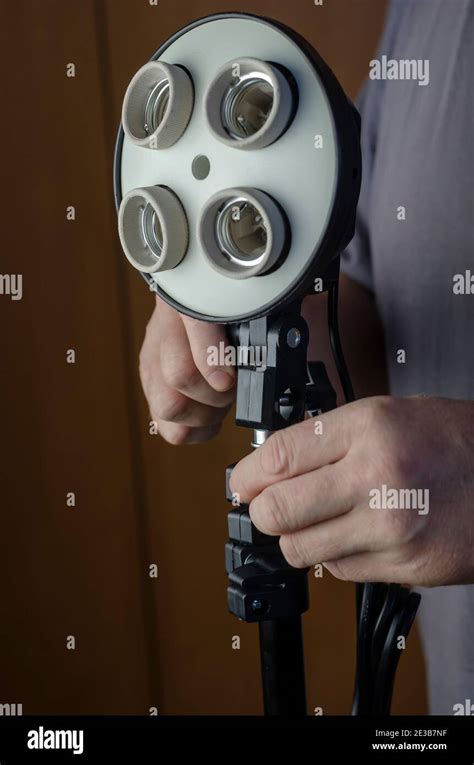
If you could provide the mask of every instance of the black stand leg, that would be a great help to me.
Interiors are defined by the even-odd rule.
[[[231,511],[228,516],[230,539],[226,546],[226,568],[229,576],[228,599],[229,610],[245,622],[259,622],[263,697],[265,716],[304,716],[306,712],[303,645],[301,615],[309,606],[307,579],[307,570],[297,570],[288,565],[281,552],[277,538],[261,534],[252,524],[247,510],[240,506],[238,510]]]
[[[303,644],[301,617],[293,617],[284,619],[263,621],[259,624],[264,710],[265,716],[303,717],[306,713]]]

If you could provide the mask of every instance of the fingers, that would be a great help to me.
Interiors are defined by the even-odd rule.
[[[140,356],[140,374],[144,391],[149,404],[151,416],[157,424],[160,434],[171,443],[191,443],[206,440],[216,433],[234,398],[234,389],[220,392],[211,387],[202,375],[195,364],[187,333],[180,315],[161,300],[157,300],[156,307],[148,325]]]
[[[325,466],[318,470],[290,479],[284,480],[265,489],[251,502],[249,510],[252,521],[257,528],[264,533],[275,536],[291,533],[348,512],[353,506],[349,480],[350,476],[344,460],[336,464]]]
[[[200,427],[206,427],[220,423],[230,407],[211,407],[192,400],[179,392],[166,386],[160,372],[157,370],[148,400],[152,417],[156,421],[163,421],[188,426],[193,428]]]
[[[322,426],[322,432],[316,435],[314,418],[276,432],[260,447],[240,461],[233,470],[230,483],[232,491],[239,494],[243,502],[249,502],[266,487],[288,478],[294,477],[341,460],[348,452],[352,437],[352,429],[357,417],[357,406],[350,404],[322,415],[316,419]]]
[[[401,566],[394,561],[387,560],[387,555],[380,553],[363,553],[324,563],[326,569],[337,578],[345,581],[360,582],[380,582],[405,584],[405,586],[410,586],[407,582],[407,570],[405,566]],[[431,583],[423,581],[419,584],[426,585]]]
[[[212,407],[227,407],[234,399],[234,389],[221,392],[212,387],[205,379],[196,365],[193,355],[188,335],[181,316],[167,305],[161,314],[159,326],[160,340],[159,350],[156,354],[160,375],[164,383],[169,389],[176,390],[193,400]],[[205,326],[203,333],[206,337],[208,333],[207,325],[202,322],[198,323]]]
[[[174,445],[193,444],[205,442],[216,435],[220,429],[220,424],[214,426],[193,428],[164,421],[157,421],[159,431],[163,438],[169,443]]]
[[[338,560],[353,555],[366,553],[377,550],[377,538],[370,525],[367,525],[363,509],[355,509],[343,515],[317,524],[302,530],[281,536],[280,541],[280,546],[284,556],[289,564],[296,568],[303,568],[317,564]]]
[[[200,321],[183,315],[182,320],[186,331],[195,365],[203,377],[214,390],[222,392],[230,390],[235,385],[235,370],[230,366],[223,365],[219,366],[208,364],[209,348],[224,348],[229,345],[224,326]]]

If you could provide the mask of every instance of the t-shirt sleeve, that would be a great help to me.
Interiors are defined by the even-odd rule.
[[[374,167],[377,150],[378,127],[382,108],[385,85],[382,81],[372,80],[367,78],[356,103],[361,116],[362,183],[356,218],[355,234],[352,240],[341,256],[341,271],[370,291],[374,291],[373,280],[373,254],[371,246],[370,215],[371,199],[374,192],[373,183]],[[374,58],[379,58],[382,52],[388,54],[393,47],[399,26],[400,17],[405,5],[397,0],[392,0],[387,12],[385,26]]]

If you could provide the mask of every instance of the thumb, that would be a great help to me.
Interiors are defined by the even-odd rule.
[[[202,375],[213,389],[222,392],[229,390],[235,383],[236,373],[234,367],[226,365],[219,350],[226,348],[229,344],[224,325],[214,324],[201,321],[182,315],[184,325],[188,338],[194,362]],[[216,356],[220,363],[215,363]]]

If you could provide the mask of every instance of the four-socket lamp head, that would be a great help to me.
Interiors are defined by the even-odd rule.
[[[190,24],[170,38],[133,77],[125,93],[115,158],[115,192],[120,240],[126,257],[160,296],[179,311],[203,320],[230,323],[263,316],[314,290],[314,284],[352,238],[361,176],[359,116],[329,69],[305,40],[278,22],[245,14],[232,13],[210,16]]]

